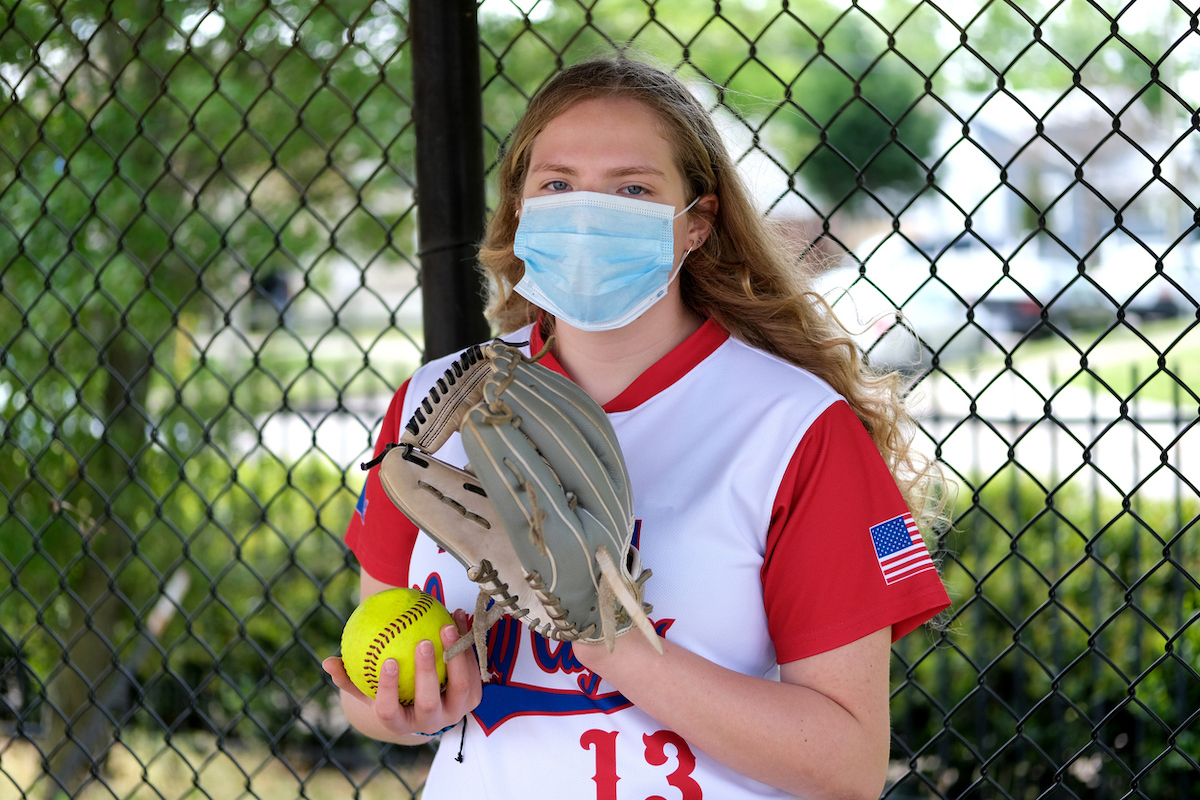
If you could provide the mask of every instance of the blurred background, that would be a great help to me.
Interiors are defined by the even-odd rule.
[[[341,542],[387,400],[424,357],[431,316],[457,325],[452,309],[423,305],[418,236],[421,220],[409,3],[398,0],[0,0],[0,754],[0,798],[418,797],[432,748],[383,747],[349,730],[319,660],[337,651],[342,622],[356,603],[357,565]],[[933,533],[955,606],[947,632],[915,632],[895,647],[890,798],[1184,798],[1200,796],[1200,431],[1200,213],[1200,30],[1196,0],[724,0],[486,0],[461,4],[477,28],[483,169],[487,176],[529,97],[564,64],[624,51],[674,69],[712,110],[762,211],[786,231],[807,269],[877,368],[901,370],[910,382],[920,444],[957,482],[952,524]],[[433,52],[422,68],[461,71],[462,63]]]

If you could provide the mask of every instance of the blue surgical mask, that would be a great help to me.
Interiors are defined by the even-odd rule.
[[[695,201],[677,215],[673,206],[609,194],[579,191],[525,199],[514,243],[514,253],[526,263],[524,276],[513,289],[524,298],[575,328],[592,331],[612,330],[632,322],[665,296],[678,270],[674,264],[673,220],[695,205]]]

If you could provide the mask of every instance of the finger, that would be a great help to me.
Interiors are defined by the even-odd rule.
[[[322,666],[339,690],[348,694],[363,702],[370,702],[370,698],[365,695],[351,680],[345,670],[343,660],[339,657],[328,657],[322,662]]]
[[[435,659],[435,648],[430,640],[422,640],[416,645],[415,656],[413,715],[419,730],[435,730],[443,725],[432,728],[421,728],[421,724],[430,725],[440,720],[442,707],[441,690]]]
[[[374,702],[375,712],[381,723],[389,727],[395,726],[399,720],[405,716],[398,697],[398,665],[395,659],[387,658],[381,666],[379,684]]]
[[[482,683],[477,659],[469,648],[447,664],[447,683],[444,695],[444,702],[448,709],[456,714],[464,714],[474,709],[480,703],[482,692]],[[441,632],[443,646],[446,650],[461,637],[452,626],[445,626]]]
[[[471,624],[467,613],[462,609],[458,609],[451,615],[457,627],[457,632],[460,636],[465,634],[470,630]],[[445,644],[443,639],[444,647]]]
[[[337,656],[331,656],[326,658],[322,662],[322,667],[336,683],[338,679],[349,680],[344,668],[344,664],[341,658]]]

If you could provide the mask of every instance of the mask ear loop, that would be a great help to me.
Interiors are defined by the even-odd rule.
[[[700,198],[699,194],[697,197],[682,210],[672,217],[672,220],[676,219],[689,211],[693,207],[695,206]]]
[[[677,266],[673,270],[667,284],[668,286],[676,280],[682,269],[683,264],[687,256],[692,252],[692,248],[690,246],[682,255]]]
[[[683,264],[688,255],[692,252],[694,247],[690,246],[682,255],[678,263],[673,270],[668,281],[668,286],[677,278],[682,269]],[[698,203],[701,195],[696,195],[698,196],[682,210],[671,219],[677,219],[688,211]],[[701,239],[700,243],[696,241],[695,246],[698,246],[703,243]]]

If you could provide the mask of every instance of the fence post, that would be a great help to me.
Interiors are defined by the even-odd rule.
[[[419,249],[424,333],[424,357],[426,361],[462,349],[488,337],[489,328],[483,314],[482,285],[475,266],[477,247],[484,231],[485,203],[479,40],[476,0],[413,0],[409,9],[413,68]]]

